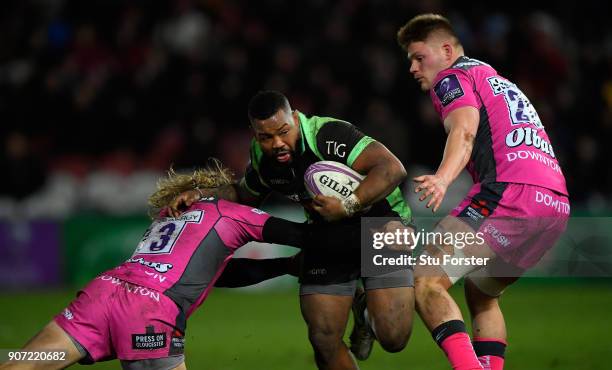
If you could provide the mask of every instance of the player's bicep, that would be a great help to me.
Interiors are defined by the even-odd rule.
[[[404,170],[403,165],[399,159],[382,144],[380,142],[374,141],[361,151],[359,155],[355,159],[351,167],[360,174],[367,175],[371,169],[378,165],[392,166]]]
[[[479,112],[474,106],[463,106],[450,112],[444,121],[444,126],[447,133],[451,132],[451,130],[455,131],[459,131],[465,134],[467,139],[471,138],[470,142],[476,135],[480,119]]]

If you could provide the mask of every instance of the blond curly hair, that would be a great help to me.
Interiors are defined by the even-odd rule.
[[[233,173],[229,169],[225,168],[219,160],[213,159],[210,165],[205,168],[195,170],[189,174],[183,174],[175,172],[174,169],[170,168],[165,178],[161,178],[157,183],[157,190],[149,196],[148,203],[151,208],[150,214],[155,215],[161,209],[167,206],[178,195],[186,191],[196,189],[215,188],[234,183]]]

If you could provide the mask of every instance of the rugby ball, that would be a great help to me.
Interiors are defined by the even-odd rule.
[[[335,197],[342,200],[350,196],[359,185],[364,177],[351,168],[341,163],[333,161],[320,161],[309,166],[305,172],[304,178],[305,186],[310,196],[314,198],[318,194]]]

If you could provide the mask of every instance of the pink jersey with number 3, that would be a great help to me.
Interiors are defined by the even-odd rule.
[[[89,283],[66,308],[63,312],[55,316],[54,321],[88,352],[83,361],[88,363],[116,358],[123,360],[140,360],[157,359],[184,354],[186,320],[205,299],[236,249],[251,241],[262,241],[263,227],[270,216],[263,211],[223,200],[208,198],[195,203],[184,213],[176,218],[161,214],[146,231],[132,256],[117,268],[102,273]]]
[[[538,115],[535,109],[523,92],[513,83],[502,77],[489,65],[480,61],[462,56],[450,67],[437,75],[430,93],[435,108],[443,121],[456,108],[471,106],[479,110],[480,120],[471,158],[467,167],[475,183],[504,182],[536,185],[553,190],[564,195],[568,194],[564,177],[552,146]]]
[[[121,265],[103,274],[158,291],[170,297],[186,310],[187,316],[202,303],[236,250],[250,241],[262,241],[263,226],[270,216],[261,210],[227,201],[210,198],[193,204],[187,211],[178,217],[160,217],[154,221],[144,234],[133,255]]]

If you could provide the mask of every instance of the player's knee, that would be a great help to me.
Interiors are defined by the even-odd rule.
[[[324,359],[328,359],[334,356],[340,345],[342,345],[342,333],[332,329],[324,328],[309,328],[309,339],[315,352]]]
[[[446,288],[439,278],[435,277],[421,277],[415,279],[415,299],[418,304],[424,303],[433,297],[439,295],[441,292],[446,291]]]
[[[384,323],[376,322],[376,336],[379,343],[385,351],[393,353],[399,352],[405,348],[410,338],[412,330],[412,322],[411,318],[407,319],[403,318],[396,318],[395,320],[391,320]]]
[[[407,331],[396,330],[389,332],[384,335],[377,337],[379,343],[384,350],[391,353],[396,353],[401,351],[405,348],[408,343],[411,332],[411,328]]]

